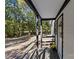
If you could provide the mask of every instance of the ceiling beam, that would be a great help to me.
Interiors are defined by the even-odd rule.
[[[42,20],[55,20],[55,18],[42,18]]]
[[[63,10],[69,2],[71,0],[65,0],[65,1],[61,7],[55,18],[59,17],[58,16]]]

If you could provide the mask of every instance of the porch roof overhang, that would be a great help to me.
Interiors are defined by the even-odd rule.
[[[36,15],[41,16],[39,17],[43,19],[43,20],[47,19],[48,21],[48,19],[55,20],[56,18],[66,6],[70,0],[25,0],[26,2],[32,9],[35,13]]]

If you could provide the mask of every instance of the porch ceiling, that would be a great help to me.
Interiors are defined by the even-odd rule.
[[[65,0],[31,0],[33,3],[36,9],[42,18],[55,18],[58,12],[63,4]]]

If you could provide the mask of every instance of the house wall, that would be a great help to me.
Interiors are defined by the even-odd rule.
[[[63,59],[74,59],[74,0],[70,0],[70,2],[68,4],[64,9],[59,16],[63,13],[63,18],[64,16],[63,20],[64,18],[63,23]]]

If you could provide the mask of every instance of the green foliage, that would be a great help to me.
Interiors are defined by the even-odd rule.
[[[35,16],[31,10],[30,13],[29,11],[27,15],[28,23],[27,25],[29,32],[35,32]],[[30,16],[30,17],[29,18],[29,16]]]
[[[42,29],[43,33],[50,33],[51,29],[50,31],[51,27],[49,23],[49,21],[42,21]]]
[[[25,31],[29,31],[30,33],[32,32],[35,31],[35,16],[33,12],[30,8],[28,8],[28,6],[26,5],[27,7],[25,7],[25,5],[22,5],[22,7],[20,7],[21,5],[18,4],[18,2],[16,2],[16,4],[14,5],[11,2],[10,0],[6,0],[5,2],[7,3],[5,3],[5,34],[6,34],[6,37],[18,37],[18,36],[21,36],[25,34]],[[24,13],[25,11],[26,13]],[[28,10],[30,10],[28,11]],[[23,6],[24,6],[24,7]],[[25,10],[26,9],[26,10]]]

